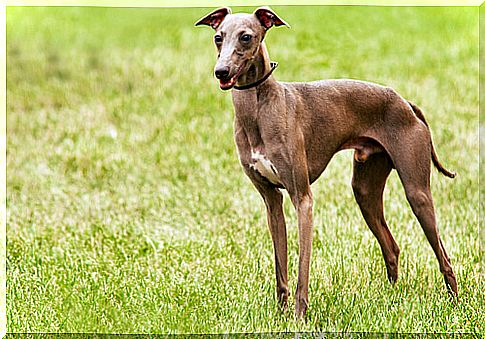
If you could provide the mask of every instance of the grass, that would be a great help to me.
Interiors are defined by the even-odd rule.
[[[307,322],[296,322],[291,312],[281,315],[276,305],[272,247],[262,200],[240,168],[232,135],[233,110],[229,93],[222,93],[212,75],[215,57],[211,29],[193,28],[193,23],[210,9],[9,8],[7,14],[7,240],[7,271],[8,331],[13,332],[200,333],[286,331],[462,332],[485,332],[484,289],[478,222],[478,8],[335,7],[275,7],[276,11],[292,25],[292,29],[274,28],[266,37],[271,57],[281,63],[274,76],[287,81],[350,77],[387,84],[422,107],[431,126],[437,151],[444,165],[460,174],[453,182],[433,170],[432,185],[441,235],[453,262],[461,294],[458,306],[449,301],[436,259],[408,205],[396,173],[392,173],[385,191],[386,216],[401,250],[400,277],[395,287],[388,284],[380,248],[365,224],[351,193],[351,152],[338,153],[314,188],[314,240],[310,286],[310,306]],[[285,199],[289,242],[289,283],[293,296],[297,271],[297,230],[294,209]]]

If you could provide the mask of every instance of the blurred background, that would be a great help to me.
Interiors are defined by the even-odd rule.
[[[407,203],[396,173],[391,174],[385,193],[386,218],[401,250],[400,279],[394,288],[388,284],[379,246],[364,222],[350,190],[352,152],[338,153],[314,186],[314,244],[311,270],[309,321],[296,323],[291,313],[281,315],[275,301],[273,251],[262,200],[241,170],[232,136],[233,111],[230,93],[220,91],[212,74],[216,55],[210,28],[193,27],[194,22],[213,8],[75,8],[10,7],[7,11],[7,271],[8,330],[14,332],[199,333],[282,331],[466,332],[483,331],[483,277],[479,275],[478,188],[478,7],[272,6],[293,28],[273,28],[265,38],[271,58],[281,64],[273,75],[280,81],[308,81],[329,78],[357,78],[390,86],[422,108],[429,123],[439,158],[446,167],[459,173],[456,180],[448,180],[433,170],[432,186],[442,238],[451,257],[461,293],[461,304],[450,304],[435,257]],[[289,244],[290,291],[296,289],[297,253],[297,227],[292,205],[285,201]],[[232,10],[253,12],[253,7]]]

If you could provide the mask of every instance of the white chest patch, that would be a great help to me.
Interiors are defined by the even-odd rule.
[[[274,184],[278,184],[283,185],[279,178],[278,173],[275,167],[270,160],[266,158],[266,156],[258,151],[251,150],[251,156],[253,163],[249,166],[260,173],[259,174],[267,179]]]

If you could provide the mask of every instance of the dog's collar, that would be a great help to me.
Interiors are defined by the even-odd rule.
[[[278,66],[278,62],[275,62],[271,61],[270,63],[271,69],[269,72],[260,79],[252,83],[240,86],[235,86],[232,88],[239,90],[244,90],[249,89],[255,87],[259,85],[269,78],[269,77],[272,73]]]

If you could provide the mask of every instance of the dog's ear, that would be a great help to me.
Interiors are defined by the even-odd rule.
[[[276,15],[277,14],[268,7],[261,7],[257,9],[256,9],[254,13],[254,14],[266,30],[270,28],[274,25],[275,26],[280,26],[284,25],[290,28],[290,25]]]
[[[196,22],[194,26],[205,25],[210,26],[214,29],[217,29],[227,15],[232,13],[231,9],[228,7],[222,7],[210,13]]]

